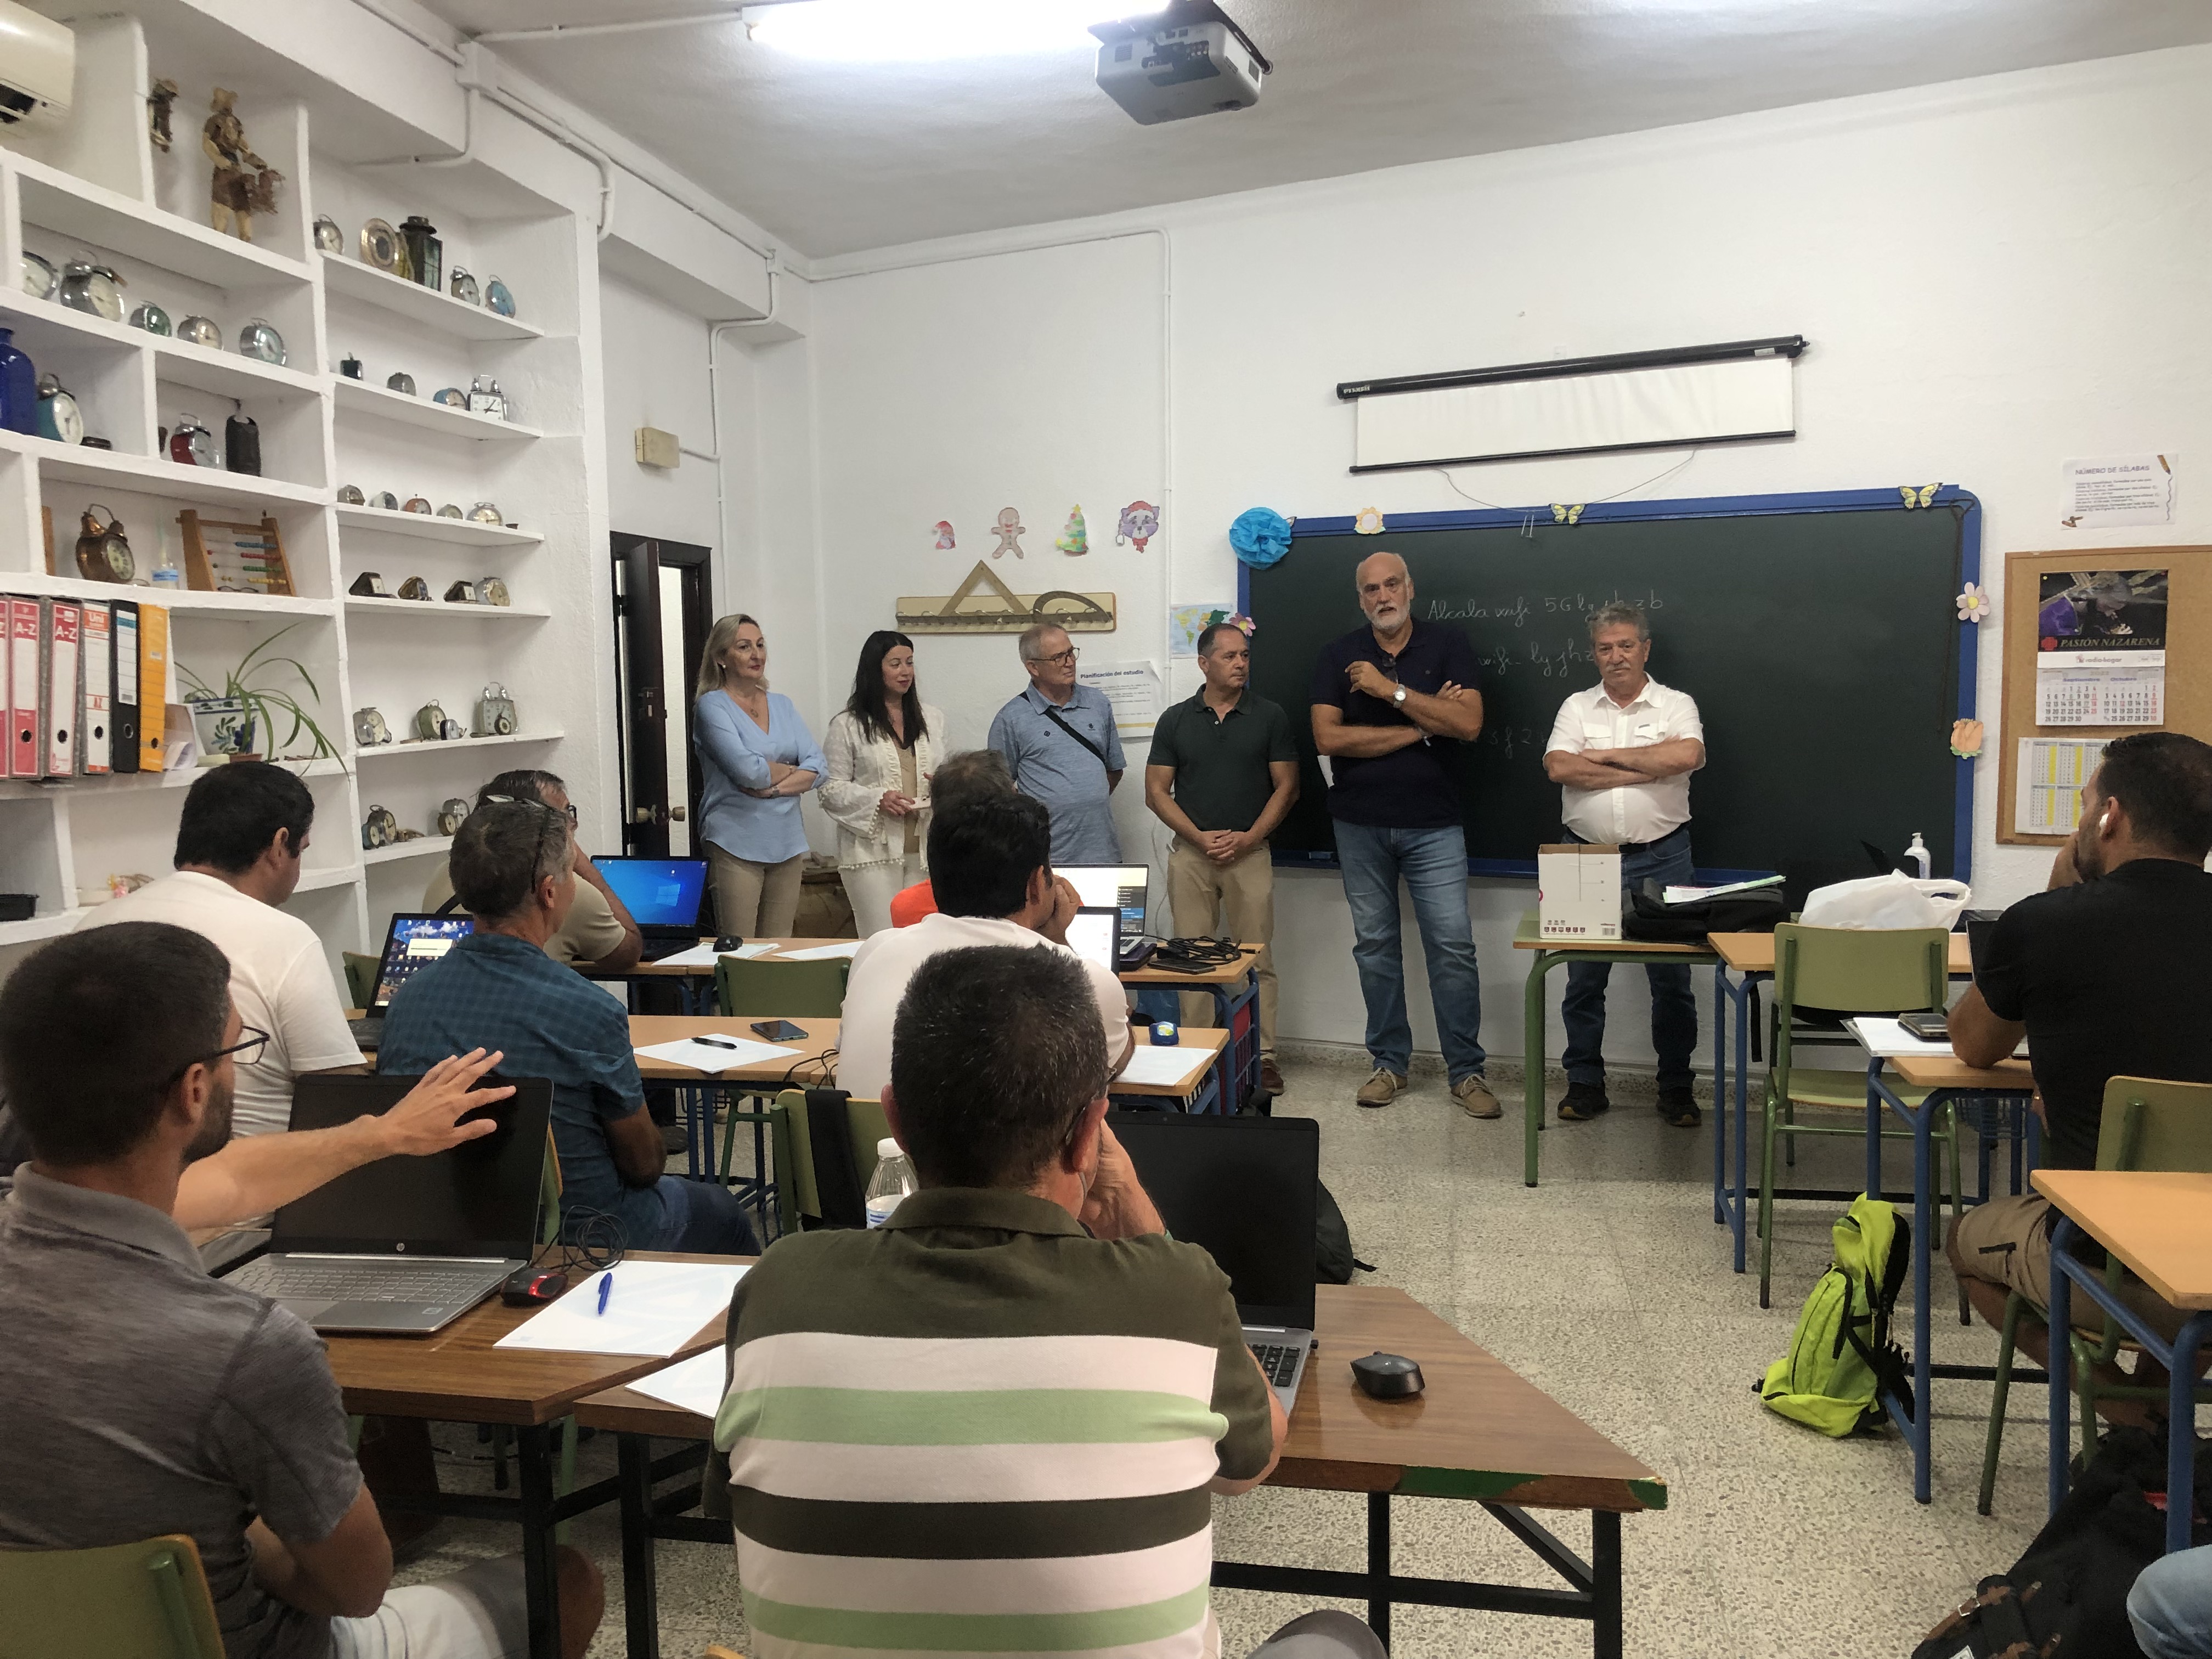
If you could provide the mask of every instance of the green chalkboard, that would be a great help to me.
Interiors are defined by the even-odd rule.
[[[1302,799],[1274,840],[1279,860],[1323,861],[1334,839],[1309,720],[1312,669],[1325,642],[1363,623],[1354,597],[1353,568],[1377,550],[1401,553],[1413,572],[1418,617],[1464,628],[1481,659],[1485,730],[1457,758],[1471,864],[1480,871],[1533,872],[1535,847],[1560,838],[1560,789],[1544,777],[1540,757],[1562,698],[1595,684],[1584,617],[1617,597],[1644,605],[1653,629],[1652,675],[1697,698],[1705,729],[1709,763],[1692,781],[1693,848],[1701,868],[1783,872],[1795,893],[1830,880],[1873,873],[1863,842],[1897,854],[1920,831],[1940,874],[1965,874],[1971,842],[1970,769],[1948,752],[1951,722],[1971,711],[1972,631],[1958,622],[1954,597],[1978,570],[1978,509],[1970,495],[1948,489],[1928,509],[1905,510],[1894,491],[1591,507],[1572,526],[1539,514],[1433,514],[1393,523],[1380,535],[1352,534],[1350,520],[1302,521],[1284,559],[1244,574],[1243,606],[1255,619],[1254,687],[1291,712],[1304,753]]]

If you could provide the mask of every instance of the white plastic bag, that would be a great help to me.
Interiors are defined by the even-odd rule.
[[[1972,902],[1971,887],[1955,880],[1917,878],[1897,872],[1831,884],[1813,890],[1807,897],[1801,919],[1805,925],[1850,929],[1951,928],[1956,917]]]

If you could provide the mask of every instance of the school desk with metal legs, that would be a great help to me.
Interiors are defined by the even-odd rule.
[[[1396,1604],[1494,1611],[1589,1622],[1595,1659],[1620,1659],[1623,1652],[1622,1516],[1665,1508],[1668,1488],[1662,1478],[1401,1291],[1382,1287],[1318,1285],[1316,1342],[1271,1486],[1366,1493],[1365,1570],[1339,1571],[1216,1560],[1211,1582],[1224,1588],[1364,1601],[1374,1632],[1387,1644]],[[699,1442],[712,1431],[708,1419],[622,1386],[578,1403],[577,1421],[622,1435],[624,1600],[629,1659],[658,1659],[658,1631],[653,1564],[654,1540],[683,1539],[729,1545],[729,1526],[686,1513],[696,1498]],[[1403,1577],[1391,1571],[1392,1499],[1416,1498],[1478,1502],[1565,1583],[1565,1589]],[[1354,1383],[1349,1360],[1377,1349],[1408,1355],[1422,1364],[1426,1389],[1416,1400],[1385,1402],[1367,1398]],[[1528,1512],[1531,1508],[1589,1512],[1594,1541],[1587,1561]],[[653,1458],[652,1437],[690,1442],[686,1449]],[[689,1476],[683,1488],[657,1496],[654,1485],[675,1474]]]
[[[1158,989],[1209,993],[1214,1000],[1217,1028],[1231,1035],[1214,1068],[1222,1110],[1234,1112],[1259,1085],[1261,1059],[1257,1006],[1257,961],[1265,946],[1254,943],[1239,943],[1237,959],[1195,973],[1181,973],[1148,966],[1121,972],[1117,976],[1124,986],[1138,991]],[[1249,1010],[1246,1031],[1236,1033],[1236,1019]]]
[[[2199,1353],[2212,1339],[2212,1174],[2112,1170],[2046,1170],[2035,1172],[2033,1184],[2061,1213],[2052,1236],[2050,1310],[2049,1507],[2055,1512],[2068,1490],[2070,1346],[2061,1334],[2071,1329],[2070,1296],[2076,1286],[2169,1372],[2167,1493],[2189,1494],[2194,1487],[2196,1372]],[[2082,1233],[2095,1240],[2169,1305],[2189,1314],[2171,1343],[2104,1285],[2102,1269],[2075,1259],[2069,1247]],[[2166,1553],[2189,1547],[2193,1504],[2185,1499],[2166,1504]]]

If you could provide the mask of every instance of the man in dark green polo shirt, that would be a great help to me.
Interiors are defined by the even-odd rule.
[[[1165,709],[1155,730],[1146,771],[1146,805],[1176,835],[1168,869],[1173,926],[1184,936],[1221,936],[1268,945],[1273,933],[1272,865],[1267,840],[1298,798],[1298,757],[1289,720],[1280,706],[1249,690],[1249,641],[1233,623],[1209,625],[1199,636],[1199,659],[1205,683],[1197,694]],[[1257,964],[1262,1087],[1274,1095],[1285,1086],[1275,1057],[1278,983],[1270,949],[1263,949]],[[1212,999],[1187,992],[1182,999],[1184,1024],[1200,1027],[1212,1022]]]

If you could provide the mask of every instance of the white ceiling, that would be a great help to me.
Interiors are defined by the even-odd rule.
[[[1256,109],[1140,128],[1095,88],[1087,51],[920,64],[823,62],[786,55],[728,20],[654,32],[502,43],[496,49],[809,255],[822,256],[939,236],[1079,216],[1403,164],[1659,127],[1764,108],[2212,40],[2212,6],[2203,0],[1224,0],[1276,68]],[[683,13],[697,0],[428,0],[431,8],[468,33]]]

